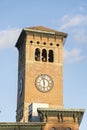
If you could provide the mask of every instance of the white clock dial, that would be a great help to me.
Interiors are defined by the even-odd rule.
[[[53,81],[51,77],[45,74],[42,74],[38,76],[35,81],[35,85],[38,90],[42,92],[47,92],[51,90],[53,86]]]

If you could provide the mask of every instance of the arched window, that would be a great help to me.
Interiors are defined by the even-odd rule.
[[[53,50],[49,50],[48,59],[49,62],[54,62],[54,55]]]
[[[40,61],[40,50],[41,49],[37,48],[35,50],[35,59],[36,61]]]
[[[47,53],[46,49],[43,49],[42,52],[42,61],[45,62],[47,61]]]

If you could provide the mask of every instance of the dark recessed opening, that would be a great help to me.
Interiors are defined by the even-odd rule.
[[[43,42],[44,45],[46,45],[46,42]]]
[[[30,42],[31,43],[33,43],[32,39]]]
[[[39,40],[38,42],[37,40],[37,44],[40,44]]]
[[[51,47],[53,44],[54,43],[50,43]]]
[[[59,44],[56,44],[56,46],[59,46]]]

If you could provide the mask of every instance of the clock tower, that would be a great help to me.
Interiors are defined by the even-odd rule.
[[[22,125],[19,123],[23,128],[25,125],[29,125],[30,129],[34,127],[35,129],[50,130],[78,130],[84,113],[84,109],[82,109],[64,108],[63,101],[63,72],[62,74],[63,68],[63,47],[66,37],[67,39],[67,34],[62,32],[61,32],[41,26],[34,26],[36,27],[24,28],[22,31],[16,44],[19,53],[18,64],[18,87],[17,102],[16,121],[18,122],[22,122]]]
[[[18,65],[18,86],[17,105],[17,111],[16,120],[19,121],[28,121],[28,117],[29,105],[33,103],[40,103],[46,105],[50,108],[63,108],[63,77],[62,73],[63,59],[63,46],[65,39],[67,36],[67,34],[65,33],[50,29],[45,27],[39,26],[34,26],[36,27],[24,28],[22,31],[16,44],[16,46],[19,52]]]

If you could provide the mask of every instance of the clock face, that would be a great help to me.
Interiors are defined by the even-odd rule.
[[[35,81],[35,85],[38,90],[42,92],[47,92],[51,90],[53,86],[53,81],[51,77],[45,74],[42,74],[38,76]]]

